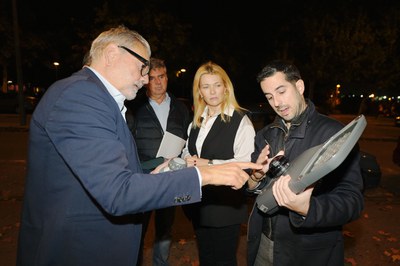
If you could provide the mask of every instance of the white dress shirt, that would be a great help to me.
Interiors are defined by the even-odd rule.
[[[102,76],[102,75],[92,68],[88,66],[84,66],[86,67],[93,71],[94,73],[102,82],[103,83],[110,94],[114,99],[117,103],[122,116],[126,121],[125,114],[127,110],[127,109],[124,104],[126,97],[116,88]]]

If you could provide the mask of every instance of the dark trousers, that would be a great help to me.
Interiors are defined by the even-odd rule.
[[[201,266],[237,266],[237,261],[236,254],[239,242],[240,236],[240,224],[233,225],[222,227],[206,227],[202,226],[194,225],[194,229],[196,234],[198,248],[199,254],[199,261]]]

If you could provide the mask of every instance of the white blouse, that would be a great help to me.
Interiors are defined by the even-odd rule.
[[[223,160],[213,159],[213,164],[220,164],[230,162],[235,162],[240,161],[247,162],[251,161],[251,155],[254,150],[254,146],[255,130],[253,125],[251,121],[247,115],[245,115],[242,120],[238,128],[238,131],[235,137],[234,144],[234,158],[227,160]],[[202,147],[204,141],[216,119],[219,115],[219,113],[214,114],[214,116],[207,118],[208,111],[208,107],[206,107],[202,115],[203,119],[196,142],[196,148],[200,156]],[[186,141],[186,145],[182,152],[182,159],[190,155],[188,148],[188,141]],[[232,106],[231,108],[227,108],[223,113],[232,117],[234,110]],[[188,128],[188,135],[189,137],[192,126],[191,122]]]

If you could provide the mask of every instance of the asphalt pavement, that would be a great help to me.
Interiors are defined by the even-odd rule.
[[[379,186],[365,191],[365,208],[360,218],[344,226],[345,248],[345,265],[400,265],[400,228],[399,224],[400,210],[400,167],[394,164],[391,159],[392,152],[400,135],[400,128],[395,128],[389,118],[383,118],[367,117],[368,125],[359,142],[361,149],[375,156],[382,172],[382,176]],[[30,114],[26,118],[26,124],[21,124],[22,119],[16,114],[0,114],[0,265],[5,266],[15,265],[16,251],[20,212],[23,194],[26,165],[26,145],[29,126]],[[179,265],[186,266],[198,265],[197,251],[193,231],[189,222],[185,217],[180,207],[178,206],[173,231],[173,240],[169,261],[171,266]],[[152,239],[154,232],[153,220],[151,221],[148,233],[145,240],[144,265],[151,265]],[[239,266],[245,266],[246,240],[247,225],[243,224],[239,248],[237,254]],[[349,122],[356,116],[352,115],[335,115],[334,117],[345,123]],[[249,208],[252,203],[249,199]]]

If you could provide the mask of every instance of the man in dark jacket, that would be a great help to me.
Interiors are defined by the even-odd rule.
[[[362,192],[363,185],[360,171],[358,146],[357,145],[340,166],[298,195],[291,191],[288,184],[291,177],[287,175],[281,176],[275,183],[272,190],[275,199],[280,207],[278,211],[269,215],[262,212],[254,205],[249,221],[248,230],[248,265],[344,265],[344,247],[342,235],[342,226],[347,223],[358,218],[364,206]],[[307,149],[323,143],[344,127],[341,123],[317,112],[313,103],[309,100],[304,98],[304,83],[297,68],[292,64],[281,61],[273,61],[260,72],[257,79],[267,100],[277,114],[275,120],[257,133],[255,141],[255,151],[252,155],[252,161],[264,162],[267,156],[272,159],[278,152],[283,151],[289,162],[294,159]],[[249,190],[254,191],[260,188],[260,184],[265,183],[263,170],[254,172],[248,182]]]
[[[167,91],[168,82],[167,69],[163,60],[155,58],[150,58],[150,64],[149,81],[146,92],[147,97],[137,110],[133,114],[133,123],[131,130],[136,142],[140,159],[144,170],[150,172],[158,164],[156,158],[161,142],[166,131],[185,140],[187,139],[187,132],[190,121],[189,111],[186,105],[169,93]],[[171,232],[175,214],[175,206],[166,208],[155,210],[155,237],[153,251],[153,265],[168,265],[167,261],[171,242]],[[142,240],[142,248],[147,227],[151,216],[151,212],[144,213],[144,226]]]

